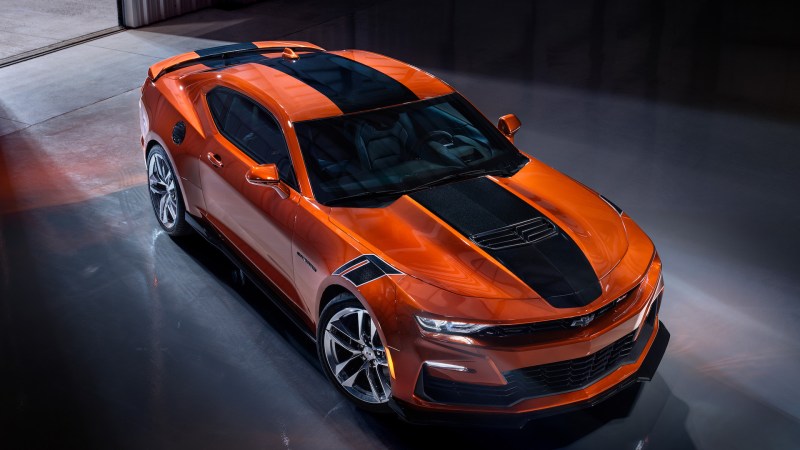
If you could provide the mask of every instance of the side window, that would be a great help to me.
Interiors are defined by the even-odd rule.
[[[256,162],[260,164],[274,163],[277,167],[281,178],[287,185],[299,190],[288,149],[281,128],[272,115],[253,101],[244,96],[226,88],[217,88],[207,93],[207,101],[214,121],[221,134]]]

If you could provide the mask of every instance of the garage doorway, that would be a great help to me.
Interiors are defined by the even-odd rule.
[[[118,0],[0,0],[0,67],[24,60],[93,38],[120,30]]]

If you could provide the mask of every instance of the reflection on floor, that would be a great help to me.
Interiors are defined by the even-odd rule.
[[[64,1],[42,0],[0,0],[0,52],[0,60],[81,36],[114,27],[118,25],[118,18],[116,0],[76,0]]]
[[[655,240],[665,262],[667,290],[661,316],[673,336],[656,380],[592,410],[541,420],[518,432],[466,429],[428,430],[356,411],[323,379],[310,346],[250,286],[237,286],[230,274],[232,267],[199,238],[173,241],[159,231],[148,203],[138,139],[137,98],[147,66],[160,58],[252,34],[257,7],[246,11],[204,11],[140,31],[129,31],[0,70],[0,393],[2,405],[1,439],[34,447],[169,448],[426,448],[544,447],[608,448],[790,448],[800,441],[800,347],[797,237],[800,215],[787,199],[798,193],[798,158],[793,154],[800,132],[794,123],[583,92],[439,68],[430,69],[457,87],[491,118],[514,111],[524,122],[517,146],[603,193],[625,208]],[[332,9],[288,11],[284,21],[271,18],[264,38],[292,37],[326,43],[340,21]]]

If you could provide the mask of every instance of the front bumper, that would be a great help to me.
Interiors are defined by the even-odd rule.
[[[526,417],[539,415],[583,405],[591,405],[637,380],[645,378],[642,367],[657,365],[662,355],[649,356],[657,352],[657,336],[665,346],[658,317],[663,291],[660,260],[656,257],[644,276],[624,300],[583,327],[514,336],[465,338],[422,331],[413,320],[415,310],[408,308],[399,309],[396,341],[390,343],[394,369],[393,385],[394,407],[400,415],[412,419],[417,416],[436,416],[440,413],[461,415],[465,414],[494,415],[501,422],[527,421]],[[405,296],[399,304],[407,305],[414,296]],[[513,301],[505,301],[499,306],[513,308]],[[475,303],[461,303],[469,307]],[[464,370],[454,370],[453,365]]]
[[[630,374],[598,393],[582,400],[542,409],[520,412],[509,411],[503,412],[466,412],[455,410],[439,410],[428,408],[421,408],[395,398],[390,401],[389,405],[403,420],[413,423],[455,425],[475,425],[505,428],[522,428],[532,420],[557,414],[562,414],[585,408],[590,408],[629,388],[637,382],[648,381],[653,378],[666,350],[670,337],[669,330],[657,319],[650,330],[650,336],[645,336],[645,329],[638,338],[644,342],[637,363],[630,363],[638,368]]]

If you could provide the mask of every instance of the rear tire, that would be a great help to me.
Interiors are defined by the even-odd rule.
[[[386,352],[375,323],[364,306],[351,293],[342,293],[335,297],[323,310],[317,330],[317,350],[323,370],[334,386],[359,408],[374,413],[391,413],[388,403],[391,398],[391,383]]]
[[[165,150],[159,145],[154,145],[150,150],[147,157],[148,191],[157,221],[164,231],[171,237],[185,236],[191,232],[191,228],[185,219],[186,210],[176,172],[172,166]]]

